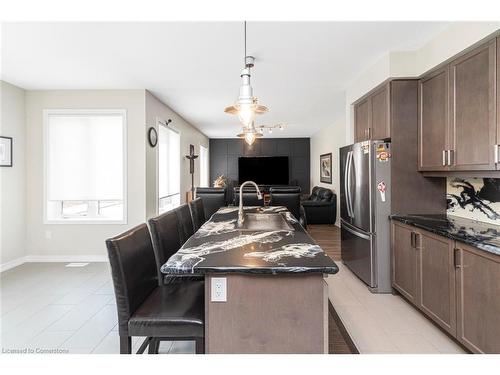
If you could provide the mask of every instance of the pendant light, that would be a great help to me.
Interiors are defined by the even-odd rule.
[[[252,122],[251,126],[247,127],[243,127],[243,129],[242,133],[238,134],[237,137],[242,138],[243,138],[248,145],[251,146],[254,142],[256,138],[260,138],[264,135],[262,133],[256,130],[254,125]]]
[[[258,104],[258,99],[253,96],[253,89],[250,83],[251,69],[254,65],[255,60],[253,56],[247,56],[246,45],[246,20],[244,23],[244,67],[240,75],[242,81],[242,85],[240,88],[239,96],[236,104],[225,108],[223,112],[230,114],[237,115],[242,125],[248,128],[253,126],[253,122],[257,114],[262,114],[268,111],[267,107]]]

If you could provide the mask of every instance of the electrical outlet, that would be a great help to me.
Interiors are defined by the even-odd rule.
[[[51,239],[52,237],[52,232],[50,230],[46,230],[45,233],[45,238],[47,239]]]
[[[214,302],[226,302],[227,300],[227,278],[223,277],[212,277],[211,280],[211,301]]]

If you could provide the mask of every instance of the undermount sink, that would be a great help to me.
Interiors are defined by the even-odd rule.
[[[266,214],[254,213],[244,213],[244,221],[242,225],[237,227],[239,230],[258,231],[275,231],[279,230],[286,231],[294,231],[294,229],[287,221],[282,214],[278,213],[270,213]]]

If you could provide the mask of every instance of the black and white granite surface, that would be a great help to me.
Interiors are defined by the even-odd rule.
[[[500,226],[497,226],[472,220],[444,215],[390,215],[391,219],[447,237],[470,245],[482,250],[495,254],[500,255]]]
[[[447,214],[464,218],[483,222],[494,225],[500,225],[500,179],[494,178],[447,178]]]
[[[244,207],[245,213],[279,213],[283,215],[294,230],[268,231],[242,231],[237,228],[238,207],[223,207],[216,213],[162,266],[161,271],[166,274],[207,273],[247,273],[254,274],[313,273],[334,274],[338,272],[338,268],[334,261],[318,246],[286,208],[282,207]]]

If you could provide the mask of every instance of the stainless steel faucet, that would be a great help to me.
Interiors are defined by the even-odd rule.
[[[252,181],[245,181],[245,182],[241,184],[239,192],[239,200],[238,221],[238,226],[242,226],[243,222],[244,222],[243,207],[243,187],[248,184],[252,184],[255,186],[257,194],[258,199],[263,199],[262,195],[256,183]]]

